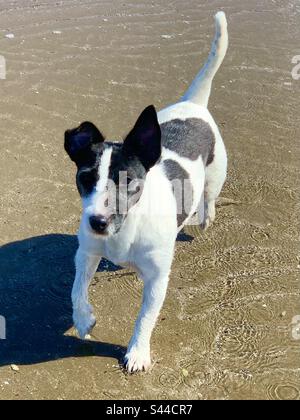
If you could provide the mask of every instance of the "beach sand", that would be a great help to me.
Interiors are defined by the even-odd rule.
[[[0,313],[7,321],[7,340],[0,340],[0,399],[262,399],[300,399],[300,337],[291,321],[300,314],[299,199],[299,110],[300,82],[292,79],[292,58],[299,53],[300,7],[297,1],[170,0],[112,0],[20,1],[0,0],[0,54],[6,59],[7,79],[0,82]],[[103,263],[91,286],[91,298],[98,320],[91,341],[85,343],[76,338],[72,329],[70,295],[74,274],[73,259],[77,244],[76,235],[81,213],[81,204],[75,185],[75,169],[63,149],[64,131],[87,119],[94,121],[110,139],[121,139],[129,130],[143,108],[152,103],[159,109],[177,100],[185,90],[207,57],[214,31],[213,15],[219,10],[227,12],[230,34],[230,50],[214,84],[210,108],[221,129],[229,153],[229,176],[219,204],[216,223],[205,234],[197,227],[188,227],[178,242],[168,296],[152,340],[153,368],[150,374],[126,375],[117,366],[130,337],[140,304],[142,287],[135,273]],[[13,370],[11,364],[19,365],[19,371]]]

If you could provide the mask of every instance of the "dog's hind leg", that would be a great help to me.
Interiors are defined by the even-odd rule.
[[[222,190],[224,184],[226,180],[227,172],[227,156],[225,146],[220,135],[216,143],[214,153],[214,158],[211,164],[207,166],[206,171],[205,179],[204,202],[204,218],[202,218],[201,228],[206,231],[210,225],[214,222],[216,215],[216,201],[220,194]]]
[[[73,316],[74,325],[79,335],[83,340],[90,332],[96,324],[96,320],[93,314],[93,307],[89,304],[88,293],[90,283],[94,276],[98,268],[101,258],[100,256],[91,255],[87,253],[80,247],[77,252],[75,260],[76,268],[76,276],[72,292]]]

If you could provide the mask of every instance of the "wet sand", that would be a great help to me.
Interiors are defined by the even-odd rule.
[[[300,315],[299,250],[299,112],[300,82],[291,79],[292,57],[299,54],[299,6],[297,1],[208,1],[124,0],[0,1],[0,52],[7,60],[7,80],[0,80],[0,314],[7,318],[7,341],[0,341],[0,399],[124,399],[179,399],[300,399],[300,341],[293,340],[291,323],[294,316]],[[74,168],[63,150],[63,134],[66,129],[88,118],[98,124],[109,138],[121,139],[144,107],[153,102],[159,109],[177,100],[207,57],[213,33],[213,14],[221,8],[228,14],[231,44],[227,58],[215,81],[210,107],[223,133],[230,159],[228,182],[222,194],[216,224],[204,235],[197,227],[188,227],[179,240],[167,300],[153,337],[152,351],[155,363],[151,374],[125,375],[117,366],[130,337],[141,299],[141,285],[134,273],[103,263],[92,284],[91,297],[98,320],[91,342],[83,343],[72,332],[70,294],[74,273],[72,260],[76,249],[76,232],[80,217],[80,202],[74,183]],[[10,364],[18,364],[20,372],[11,371]],[[14,33],[15,39],[4,38],[7,33]]]

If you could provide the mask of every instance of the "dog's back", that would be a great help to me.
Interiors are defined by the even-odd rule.
[[[179,230],[191,218],[199,205],[203,192],[207,199],[203,201],[205,208],[200,216],[203,227],[207,229],[209,222],[209,215],[205,214],[209,206],[209,202],[214,201],[219,194],[225,180],[227,168],[227,159],[225,147],[219,130],[213,118],[207,108],[211,92],[213,80],[225,57],[228,47],[228,36],[226,15],[220,11],[216,16],[216,32],[209,58],[180,102],[161,111],[158,115],[162,133],[162,143],[163,147],[162,160],[166,175],[171,182],[179,179],[187,185],[191,184],[192,198],[188,200],[189,209],[185,208],[184,214],[178,214],[178,222]],[[212,220],[214,217],[214,209],[210,210]]]

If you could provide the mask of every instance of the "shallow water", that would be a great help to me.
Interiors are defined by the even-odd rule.
[[[118,1],[70,0],[54,4],[50,1],[0,1],[0,54],[7,58],[7,80],[0,80],[0,245],[0,314],[7,317],[7,341],[0,341],[0,398],[64,398],[300,399],[300,341],[293,339],[291,322],[294,316],[300,315],[299,250],[299,106],[300,81],[291,79],[292,57],[299,54],[299,6],[297,1],[226,1],[204,1],[126,0]],[[194,240],[178,242],[168,297],[153,338],[153,356],[155,363],[152,373],[127,377],[116,366],[130,337],[141,299],[141,286],[135,274],[129,271],[121,271],[107,263],[103,264],[91,287],[91,297],[98,319],[91,343],[82,343],[74,337],[71,328],[70,290],[74,273],[72,261],[76,246],[75,234],[80,216],[80,202],[74,185],[74,169],[63,150],[63,134],[66,129],[86,119],[94,120],[110,138],[121,138],[129,129],[144,106],[154,103],[158,109],[177,100],[207,57],[213,32],[213,14],[223,7],[228,16],[231,44],[227,58],[215,82],[210,107],[223,133],[230,160],[229,176],[219,204],[217,221],[209,231],[203,234],[198,227],[187,227],[185,233]],[[11,363],[20,365],[19,374],[10,370]],[[14,33],[15,39],[4,38],[6,33]]]

